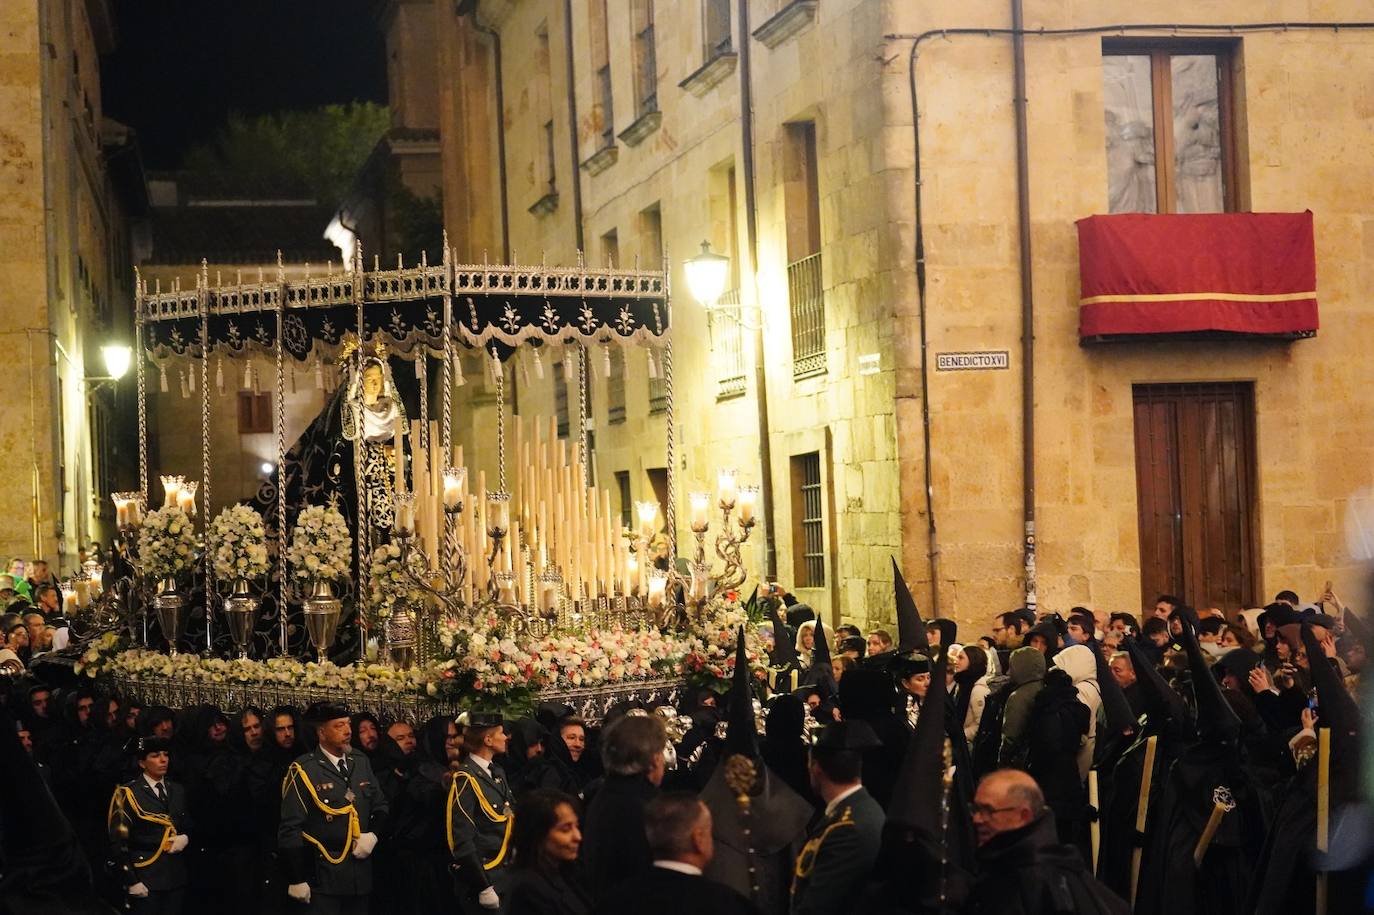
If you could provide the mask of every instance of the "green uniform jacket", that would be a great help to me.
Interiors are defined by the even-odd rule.
[[[864,881],[870,876],[879,852],[885,815],[881,807],[865,789],[861,788],[844,799],[812,829],[795,865],[791,891],[791,915],[835,915],[848,911],[862,896]]]
[[[514,823],[513,794],[502,768],[492,762],[489,773],[469,755],[455,773],[448,797],[446,812],[449,848],[455,862],[459,881],[475,893],[495,884],[494,877],[510,863],[510,840]]]
[[[354,838],[360,833],[377,832],[377,825],[387,814],[387,802],[378,785],[367,756],[347,750],[349,776],[346,780],[319,748],[296,759],[283,779],[278,841],[290,884],[309,882],[314,892],[341,896],[369,895],[372,889],[372,857],[360,860],[352,856]]]
[[[186,885],[185,853],[172,854],[163,847],[176,835],[189,834],[191,825],[184,787],[164,778],[168,796],[165,804],[141,774],[139,777],[116,788],[110,804],[107,823],[109,833],[111,859],[121,871],[126,887],[142,882],[152,892],[177,889]]]

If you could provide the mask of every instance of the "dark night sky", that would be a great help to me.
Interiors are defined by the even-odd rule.
[[[119,47],[101,63],[105,113],[137,130],[147,166],[156,170],[176,167],[188,147],[211,137],[230,112],[254,114],[362,100],[386,102],[384,44],[372,10],[379,5],[375,0],[114,0]]]

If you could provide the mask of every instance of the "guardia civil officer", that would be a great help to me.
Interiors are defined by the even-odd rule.
[[[838,722],[825,727],[811,750],[809,772],[813,792],[827,804],[822,818],[810,832],[795,865],[791,891],[791,912],[795,915],[830,915],[849,911],[860,897],[863,883],[874,867],[881,845],[884,811],[861,784],[862,752],[882,746],[871,726],[862,720]]]
[[[475,913],[499,909],[505,886],[509,862],[510,842],[514,823],[513,794],[505,773],[492,759],[505,751],[508,739],[501,715],[473,712],[458,720],[464,725],[464,746],[468,754],[454,775],[446,806],[449,851],[453,857],[460,905],[464,912]]]
[[[131,741],[130,748],[141,771],[139,776],[115,789],[107,817],[111,860],[123,879],[128,895],[130,911],[141,914],[180,913],[187,879],[184,852],[189,843],[190,820],[183,786],[166,779],[169,760],[170,742],[162,738],[145,737]]]
[[[364,915],[372,888],[371,854],[377,843],[376,829],[388,810],[368,758],[350,747],[351,729],[347,708],[319,702],[306,710],[307,726],[314,727],[318,741],[316,749],[297,758],[288,768],[282,787],[283,792],[277,844],[289,879],[288,894],[292,899],[309,904],[311,913]]]

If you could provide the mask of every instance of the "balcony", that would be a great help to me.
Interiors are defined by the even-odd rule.
[[[1292,339],[1315,336],[1318,326],[1313,213],[1124,214],[1094,216],[1078,221],[1081,290],[1079,342],[1097,342],[1168,338],[1269,338]]]
[[[711,311],[712,338],[717,380],[717,400],[721,401],[743,396],[747,385],[745,371],[742,318],[738,288],[724,292]]]
[[[822,258],[819,252],[788,265],[787,269],[792,343],[794,380],[825,373],[826,369],[825,311],[822,272]]]

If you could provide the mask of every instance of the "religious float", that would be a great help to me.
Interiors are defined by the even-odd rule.
[[[738,485],[734,471],[720,470],[716,494],[690,493],[694,550],[686,562],[677,561],[671,314],[667,272],[636,269],[455,264],[446,245],[442,263],[367,269],[359,252],[347,270],[291,281],[280,263],[275,276],[213,284],[203,267],[193,289],[153,287],[136,280],[136,335],[140,489],[113,495],[119,533],[107,567],[88,566],[67,588],[80,653],[77,669],[141,700],[179,706],[210,702],[229,708],[333,700],[408,719],[476,707],[519,713],[544,700],[562,701],[593,720],[619,701],[671,704],[684,686],[728,684],[738,626],[746,623],[748,655],[763,680],[753,601],[741,601],[741,548],[754,526],[758,488]],[[552,421],[514,417],[507,429],[504,362],[523,352],[538,374],[552,351],[576,363],[582,391],[592,349],[649,346],[651,371],[661,372],[667,400],[667,501],[635,503],[636,528],[624,530],[607,493],[590,484],[586,431],[561,439]],[[273,365],[275,467],[255,499],[211,509],[210,391],[242,362],[253,389],[261,385],[253,359]],[[202,479],[149,478],[147,415],[150,371],[164,393],[170,369],[201,402]],[[494,478],[470,468],[453,434],[454,389],[464,384],[462,353],[477,351],[496,393]],[[338,379],[324,409],[294,444],[286,442],[283,400],[299,372]],[[415,416],[409,416],[393,366],[413,363]],[[586,397],[579,397],[575,430],[586,430]]]

